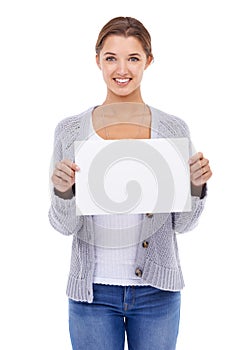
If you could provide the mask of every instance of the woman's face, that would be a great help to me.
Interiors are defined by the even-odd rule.
[[[112,35],[106,38],[102,49],[96,58],[98,66],[102,71],[104,80],[107,86],[107,100],[111,103],[122,99],[132,102],[142,102],[140,90],[140,85],[144,70],[148,67],[152,60],[152,57],[147,58],[140,41],[136,38],[131,36],[126,38],[122,36]]]

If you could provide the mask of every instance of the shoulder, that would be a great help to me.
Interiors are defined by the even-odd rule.
[[[154,115],[158,120],[158,127],[160,132],[163,132],[165,135],[167,131],[171,136],[182,137],[189,137],[190,135],[189,127],[185,121],[179,117],[167,113],[163,111],[153,107],[149,107]]]
[[[73,137],[77,135],[80,129],[81,124],[83,120],[88,114],[92,108],[89,108],[89,109],[79,114],[71,116],[64,118],[56,125],[55,132],[55,138],[64,138],[68,136],[69,138],[69,136]]]

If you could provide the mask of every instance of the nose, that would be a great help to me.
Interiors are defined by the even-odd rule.
[[[116,71],[118,75],[123,76],[127,75],[128,71],[127,61],[123,60],[119,60],[117,63],[117,67]]]

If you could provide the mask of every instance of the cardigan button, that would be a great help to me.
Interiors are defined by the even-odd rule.
[[[142,244],[143,249],[144,248],[148,248],[149,244],[149,242],[147,241],[143,241]]]
[[[142,270],[140,268],[136,268],[135,272],[136,276],[141,277],[142,275]]]
[[[152,218],[153,217],[153,213],[146,213],[146,215],[148,218]]]

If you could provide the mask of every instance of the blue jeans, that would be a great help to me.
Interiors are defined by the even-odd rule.
[[[128,287],[94,284],[94,303],[78,302],[69,299],[69,326],[72,345],[73,350],[124,350],[125,333],[126,331],[129,350],[175,350],[179,327],[180,311],[180,292],[174,292],[164,291],[148,286],[130,286]]]

